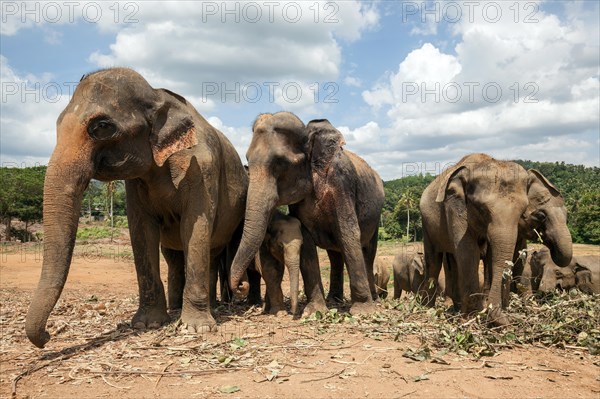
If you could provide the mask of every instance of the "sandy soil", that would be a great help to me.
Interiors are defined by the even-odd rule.
[[[112,257],[99,257],[97,248],[90,252],[79,247],[63,295],[50,317],[48,326],[52,339],[43,350],[35,348],[24,335],[24,323],[27,307],[40,274],[41,258],[39,249],[23,246],[4,251],[0,257],[0,397],[10,397],[14,391],[19,398],[175,397],[336,398],[404,398],[516,398],[600,398],[600,359],[581,348],[560,349],[528,345],[502,350],[499,355],[480,359],[448,353],[437,360],[416,361],[401,356],[407,349],[420,347],[419,334],[396,337],[392,334],[367,335],[350,325],[341,324],[326,328],[314,323],[305,323],[290,316],[280,318],[264,315],[257,308],[220,306],[217,315],[220,332],[202,335],[188,335],[174,324],[152,331],[133,331],[128,324],[137,307],[137,286],[134,266],[125,255],[127,248],[117,249]],[[575,255],[600,254],[600,247],[575,245]],[[387,244],[379,251],[387,263],[398,248]],[[381,312],[395,312],[382,306]]]

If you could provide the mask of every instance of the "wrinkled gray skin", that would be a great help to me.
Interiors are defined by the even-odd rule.
[[[388,285],[390,277],[390,270],[388,264],[381,260],[377,259],[375,261],[373,270],[374,274],[374,278],[376,289],[377,294],[379,298],[387,298],[388,294]]]
[[[266,284],[265,312],[277,315],[286,313],[281,286],[285,267],[288,271],[290,282],[291,313],[295,315],[297,311],[299,290],[300,264],[301,252],[303,239],[300,220],[284,214],[276,210],[267,228],[265,238],[256,257],[256,267],[260,272]]]
[[[423,218],[426,277],[437,280],[442,264],[443,253],[447,254],[448,270],[457,277],[452,279],[457,285],[451,289],[454,305],[467,315],[490,305],[489,320],[493,325],[506,325],[509,321],[502,311],[503,298],[507,298],[510,281],[502,280],[507,261],[516,261],[518,251],[526,247],[526,240],[535,235],[534,228],[541,234],[544,244],[550,248],[554,261],[561,266],[569,265],[572,255],[571,237],[566,224],[566,210],[560,193],[536,170],[525,171],[521,166],[512,162],[498,161],[484,154],[472,154],[465,157],[455,165],[442,173],[426,188],[421,197],[420,208]],[[485,270],[485,280],[483,294],[479,294],[479,284],[477,273],[480,258],[484,260]],[[433,287],[422,292],[428,305],[433,305],[435,298]]]
[[[170,267],[169,282],[178,275],[186,278],[172,284],[184,286],[173,290],[174,302],[178,300],[176,292],[183,292],[181,318],[190,330],[200,331],[214,329],[216,325],[209,306],[210,265],[217,255],[224,249],[243,216],[248,180],[235,149],[223,134],[214,128],[182,97],[167,90],[152,88],[144,78],[134,71],[124,68],[114,68],[93,73],[82,78],[71,100],[57,120],[57,143],[48,165],[44,189],[44,253],[41,277],[27,314],[26,331],[28,337],[37,347],[43,347],[50,337],[45,330],[46,322],[64,287],[72,257],[83,192],[92,178],[104,181],[121,179],[126,180],[127,213],[139,288],[140,304],[131,322],[134,327],[155,327],[169,321],[166,299],[159,271],[159,246],[163,249]]]
[[[392,264],[394,276],[394,299],[400,298],[403,290],[407,292],[417,293],[425,289],[424,261],[422,252],[415,253],[403,252],[395,256]],[[438,278],[436,290],[436,295],[443,295],[445,290],[444,273],[442,272]]]
[[[582,256],[574,257],[569,265],[563,268],[557,266],[553,261],[548,250],[545,247],[540,250],[532,253],[530,261],[530,268],[532,275],[537,283],[531,286],[533,292],[539,291],[546,292],[550,292],[556,289],[568,290],[572,288],[576,288],[582,292],[589,294],[595,293],[600,295],[600,256]]]
[[[289,205],[290,214],[302,222],[303,239],[301,269],[308,301],[304,314],[326,309],[315,244],[328,251],[332,265],[332,283],[342,281],[343,263],[347,265],[350,281],[352,305],[351,313],[371,313],[375,308],[373,300],[376,296],[373,274],[373,266],[377,245],[377,233],[384,196],[382,181],[375,171],[363,160],[356,155],[341,148],[344,143],[342,134],[326,120],[313,120],[306,126],[293,114],[286,112],[260,115],[254,123],[252,141],[247,152],[250,182],[248,194],[243,237],[232,266],[231,287],[240,295],[244,295],[247,287],[239,284],[244,272],[260,247],[272,214],[276,206]]]

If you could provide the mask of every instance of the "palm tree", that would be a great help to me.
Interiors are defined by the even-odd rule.
[[[412,192],[408,191],[407,191],[403,193],[398,202],[398,204],[406,207],[407,215],[406,236],[408,240],[410,236],[410,209],[415,206],[415,201],[413,197]]]
[[[106,200],[108,203],[107,207],[109,212],[108,216],[110,220],[111,234],[111,242],[113,241],[114,227],[113,207],[114,199],[114,193],[118,186],[123,184],[123,181],[117,180],[119,181],[110,181],[105,183]]]

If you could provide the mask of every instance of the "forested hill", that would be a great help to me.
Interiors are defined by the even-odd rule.
[[[600,168],[566,164],[562,162],[536,162],[524,160],[516,160],[526,169],[537,169],[554,185],[560,190],[565,200],[568,212],[569,226],[575,242],[581,243],[600,244]],[[421,193],[435,177],[430,175],[417,175],[384,182],[386,198],[382,220],[383,227],[382,238],[406,238],[408,217],[410,217],[409,234],[408,239],[422,240],[421,222],[418,206]]]

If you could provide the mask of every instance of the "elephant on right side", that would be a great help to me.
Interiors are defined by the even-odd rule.
[[[446,254],[448,267],[456,286],[451,288],[454,306],[466,314],[475,313],[486,306],[491,324],[501,326],[508,324],[508,319],[502,310],[509,289],[510,281],[506,276],[505,270],[518,259],[518,252],[526,247],[527,240],[539,236],[550,251],[552,258],[557,265],[565,268],[572,260],[572,241],[566,222],[566,209],[560,192],[537,170],[527,170],[513,162],[497,160],[485,154],[470,154],[442,173],[424,190],[419,204],[423,220],[425,273],[427,279],[437,279],[442,266],[442,257]],[[428,286],[421,292],[428,306],[433,306],[435,299],[435,287]],[[479,291],[478,266],[481,258],[484,262],[484,283],[483,292]]]
[[[600,294],[600,256],[578,256],[573,258],[570,264],[566,267],[562,268],[556,265],[552,259],[550,253],[546,247],[532,253],[529,263],[532,277],[532,282],[531,286],[532,292],[540,291],[545,292],[550,292],[556,289],[568,290],[572,288],[576,288],[580,291],[589,294]]]

